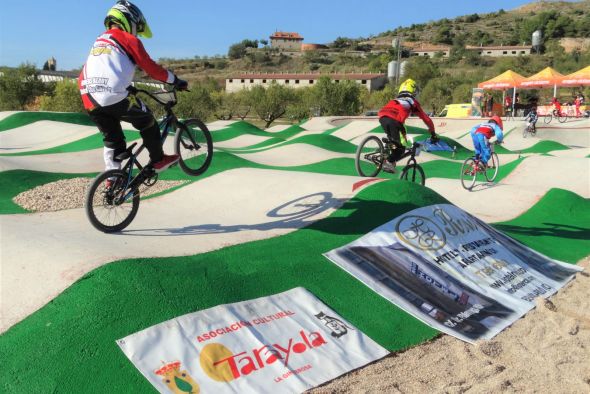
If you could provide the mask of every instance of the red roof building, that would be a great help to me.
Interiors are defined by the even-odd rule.
[[[278,48],[279,50],[292,51],[301,51],[301,44],[304,38],[295,32],[280,32],[278,31],[270,36],[270,42],[272,48]]]

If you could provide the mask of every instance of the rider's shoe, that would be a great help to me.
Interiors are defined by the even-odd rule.
[[[382,168],[383,170],[384,171],[390,173],[396,173],[395,166],[396,168],[396,163],[394,162],[385,161]]]
[[[164,155],[162,159],[158,162],[152,165],[156,173],[159,173],[167,169],[171,166],[175,164],[179,161],[180,157],[179,155]]]

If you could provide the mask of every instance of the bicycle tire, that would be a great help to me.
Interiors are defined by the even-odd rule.
[[[552,119],[552,115],[549,113],[544,116],[544,122],[545,124],[549,124],[550,123]]]
[[[493,182],[496,178],[498,174],[500,166],[499,158],[497,154],[493,152],[489,161],[488,162],[488,166],[485,171],[485,177],[488,182]]]
[[[355,165],[358,175],[364,177],[374,177],[381,171],[385,158],[384,147],[382,141],[376,136],[367,136],[357,148],[355,156]]]
[[[557,119],[559,123],[565,123],[568,119],[568,115],[566,114],[562,114],[558,115]]]
[[[475,184],[477,173],[476,164],[474,158],[468,158],[464,160],[461,168],[461,172],[460,177],[463,188],[467,190],[471,190]]]
[[[197,176],[205,172],[209,167],[211,163],[213,155],[213,147],[211,134],[205,124],[201,121],[197,119],[189,119],[182,122],[178,122],[174,143],[175,153],[180,156],[179,163],[180,168],[188,175]]]
[[[523,133],[523,138],[526,138],[528,133],[529,133],[529,128],[528,126],[524,128]]]
[[[405,166],[402,171],[400,175],[400,179],[408,181],[415,183],[419,183],[424,186],[425,184],[426,177],[423,169],[420,165],[416,163],[412,163],[412,164]]]
[[[127,227],[133,220],[138,212],[140,200],[140,191],[136,188],[133,192],[133,196],[130,202],[125,202],[119,205],[113,204],[113,199],[117,193],[126,192],[122,188],[127,184],[128,174],[122,170],[109,170],[98,175],[92,182],[88,189],[85,199],[85,209],[87,217],[92,225],[98,230],[102,232],[109,233],[120,231]],[[107,179],[111,179],[114,185],[108,190],[105,183]],[[99,214],[99,207],[103,207],[105,215]],[[117,212],[122,213],[121,217]],[[101,193],[100,197],[96,193]],[[108,219],[113,219],[112,223]]]

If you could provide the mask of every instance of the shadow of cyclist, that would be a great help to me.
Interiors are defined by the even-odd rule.
[[[343,199],[334,198],[332,192],[319,192],[297,198],[272,209],[265,215],[269,218],[274,219],[263,223],[251,224],[222,225],[220,224],[203,224],[178,228],[161,228],[134,230],[125,230],[120,234],[138,236],[176,236],[206,234],[227,233],[249,230],[264,231],[276,229],[294,229],[304,227],[316,221],[308,219],[330,209],[334,209],[340,207],[347,200]]]

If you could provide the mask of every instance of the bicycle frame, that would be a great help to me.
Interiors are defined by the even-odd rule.
[[[153,174],[146,178],[145,177],[144,170],[149,164],[145,166],[141,165],[137,158],[145,147],[143,143],[134,151],[132,150],[138,142],[134,142],[131,146],[127,148],[126,153],[129,155],[122,160],[128,159],[126,164],[123,166],[123,170],[127,172],[128,176],[127,182],[123,190],[128,190],[126,194],[119,199],[118,198],[118,203],[123,203],[133,196],[135,188],[148,179],[154,176]],[[170,131],[176,124],[178,119],[171,109],[177,103],[173,102],[169,102],[164,105],[166,111],[166,115],[163,120],[158,124],[161,131],[161,144],[163,145]],[[162,103],[148,91],[137,89],[133,87],[129,87],[130,94],[135,95],[138,93],[144,93],[151,97],[158,102]],[[134,164],[139,170],[138,174],[134,177],[133,176]]]

